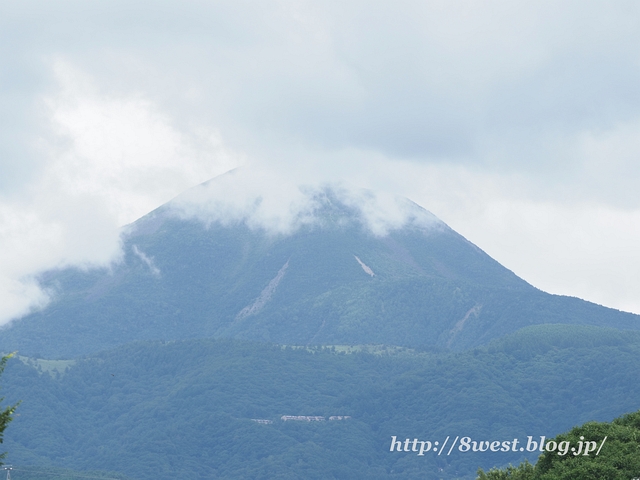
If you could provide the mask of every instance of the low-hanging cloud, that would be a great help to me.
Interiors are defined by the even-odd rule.
[[[85,268],[108,265],[121,257],[121,228],[196,183],[201,182],[242,162],[241,156],[225,148],[216,132],[197,131],[186,134],[175,128],[153,103],[141,96],[111,97],[100,93],[90,78],[64,61],[58,60],[53,64],[60,85],[56,92],[40,99],[47,124],[37,146],[45,163],[41,171],[16,194],[0,198],[0,324],[48,304],[51,292],[42,291],[35,278],[38,273],[48,269],[70,266]]]
[[[199,186],[189,189],[170,203],[172,213],[182,218],[194,218],[206,224],[217,223],[227,226],[232,224],[243,223],[253,229],[263,230],[269,234],[291,234],[302,226],[318,224],[321,220],[317,212],[336,201],[356,213],[356,220],[375,235],[384,236],[391,230],[401,228],[408,224],[424,229],[442,228],[444,224],[432,214],[405,198],[390,194],[356,187],[342,182],[317,181],[312,183],[273,169],[269,169],[256,165],[248,165],[229,172]],[[337,221],[351,222],[355,219],[346,217]]]

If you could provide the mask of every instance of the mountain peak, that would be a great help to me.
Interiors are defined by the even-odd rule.
[[[254,172],[248,169],[235,169],[188,190],[166,205],[167,211],[183,219],[197,219],[208,225],[215,223],[226,225],[244,223],[251,228],[262,230],[271,234],[290,234],[304,227],[328,227],[359,223],[376,236],[383,236],[392,230],[410,225],[423,230],[448,228],[441,220],[423,208],[403,197],[350,186],[343,183],[331,183],[298,185],[281,178]]]

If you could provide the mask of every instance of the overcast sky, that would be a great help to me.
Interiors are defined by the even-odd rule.
[[[527,281],[548,292],[576,296],[619,309],[640,313],[640,5],[634,1],[315,1],[62,1],[0,0],[0,324],[46,302],[32,275],[54,266],[103,264],[118,255],[118,229],[188,188],[241,164],[268,172],[273,182],[340,181],[412,198]]]

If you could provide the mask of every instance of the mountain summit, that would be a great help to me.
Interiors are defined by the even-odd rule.
[[[551,295],[532,287],[421,207],[403,198],[385,202],[371,192],[352,192],[334,187],[303,189],[281,214],[262,197],[249,198],[239,207],[228,200],[234,176],[226,175],[192,189],[125,228],[122,236],[124,257],[110,268],[83,271],[71,268],[47,272],[40,277],[42,286],[57,293],[48,307],[14,322],[0,332],[0,348],[31,356],[62,357],[80,355],[137,340],[231,337],[295,345],[340,344],[385,344],[418,348],[459,349],[471,348],[534,323],[587,324],[639,330],[640,317],[573,298]]]

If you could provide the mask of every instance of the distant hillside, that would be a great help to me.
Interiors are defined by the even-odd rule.
[[[429,479],[473,478],[478,467],[488,468],[522,461],[526,452],[428,454],[419,457],[415,452],[389,452],[391,437],[437,441],[464,435],[483,441],[555,435],[587,420],[607,421],[639,407],[640,333],[593,327],[543,325],[532,327],[466,353],[427,353],[403,349],[359,348],[377,353],[338,353],[359,349],[337,348],[289,348],[227,339],[135,343],[74,362],[58,363],[11,360],[3,377],[3,390],[9,403],[22,399],[17,416],[6,432],[3,448],[9,452],[8,462],[20,465],[115,471],[138,480],[278,478]],[[283,415],[325,417],[324,421],[281,421]],[[329,420],[330,416],[351,416],[347,419]],[[537,452],[527,457],[535,462]]]
[[[18,350],[21,354],[51,358],[72,357],[139,340],[229,337],[287,344],[379,344],[458,350],[474,347],[528,325],[548,323],[583,324],[629,329],[640,329],[640,316],[601,307],[575,298],[550,295],[533,288],[416,204],[405,201],[411,221],[382,235],[375,235],[366,227],[361,211],[329,189],[314,193],[314,219],[289,234],[272,234],[242,222],[206,223],[192,218],[178,217],[172,202],[138,220],[123,233],[125,259],[111,269],[86,270],[68,269],[42,274],[41,285],[55,293],[53,302],[42,311],[26,316],[0,331],[0,348],[9,351]]]

